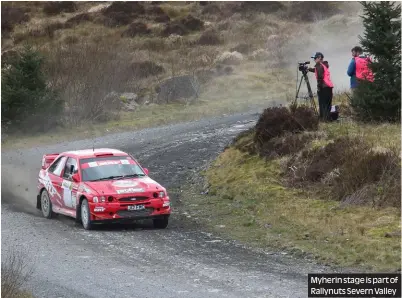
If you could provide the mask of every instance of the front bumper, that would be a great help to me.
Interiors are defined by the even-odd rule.
[[[135,204],[124,203],[120,202],[106,203],[94,203],[90,202],[89,205],[91,216],[91,220],[95,222],[106,221],[108,222],[113,221],[128,221],[154,218],[164,216],[169,216],[171,212],[170,202],[165,200],[163,201],[159,199],[155,199],[149,201],[143,202],[139,202]],[[143,205],[145,208],[141,210],[129,210],[127,206],[134,206],[137,205]]]
[[[124,218],[104,219],[99,219],[92,222],[94,224],[130,224],[136,221],[153,219],[166,218],[167,218],[171,215],[157,215],[153,216],[140,217],[130,218]]]

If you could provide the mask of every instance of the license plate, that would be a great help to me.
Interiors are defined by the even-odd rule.
[[[143,205],[129,205],[128,208],[128,210],[141,210],[145,209],[145,206]]]

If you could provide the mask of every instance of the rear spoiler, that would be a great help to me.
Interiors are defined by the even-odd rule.
[[[47,169],[59,155],[59,153],[54,153],[50,154],[47,154],[43,155],[42,160],[42,169]]]

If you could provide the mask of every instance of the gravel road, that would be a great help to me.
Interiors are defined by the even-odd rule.
[[[194,171],[216,156],[235,135],[254,124],[258,114],[250,113],[229,116],[105,136],[94,140],[84,140],[22,150],[2,152],[2,257],[17,246],[26,251],[26,260],[35,266],[34,273],[27,287],[39,298],[76,297],[241,297],[307,297],[307,272],[324,272],[325,268],[279,254],[269,254],[248,249],[233,241],[225,241],[201,230],[177,212],[172,214],[170,224],[166,230],[154,230],[146,225],[104,227],[94,231],[86,231],[71,219],[61,216],[51,220],[44,219],[34,208],[37,176],[43,154],[68,150],[96,147],[112,147],[130,152],[149,170],[152,178],[169,188],[177,188]],[[171,203],[174,209],[175,203],[174,196]]]

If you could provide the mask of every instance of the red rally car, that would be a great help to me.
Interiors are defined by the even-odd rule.
[[[90,149],[43,155],[42,168],[39,173],[39,177],[37,201],[37,208],[42,211],[44,217],[51,218],[54,213],[61,214],[75,218],[77,222],[81,222],[85,229],[92,229],[94,224],[124,221],[132,221],[142,219],[153,219],[154,228],[166,228],[171,211],[169,197],[164,187],[148,177],[148,170],[142,167],[130,154],[114,149]]]

